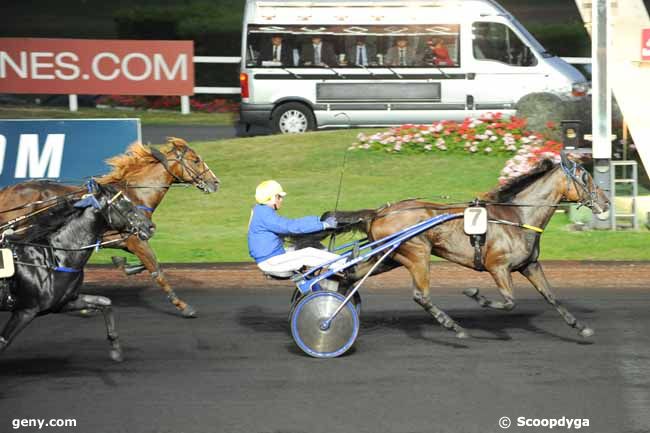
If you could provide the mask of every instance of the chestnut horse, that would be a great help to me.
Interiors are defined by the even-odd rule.
[[[517,271],[527,278],[537,290],[560,314],[569,326],[576,328],[582,337],[591,337],[593,330],[577,320],[568,310],[557,301],[538,261],[540,236],[561,200],[576,202],[589,207],[594,214],[607,210],[609,205],[607,197],[595,184],[587,170],[563,157],[562,163],[556,164],[546,159],[531,171],[488,193],[484,197],[489,220],[485,243],[476,257],[476,248],[470,244],[470,238],[465,234],[462,218],[449,221],[424,232],[403,243],[388,260],[380,264],[372,274],[382,273],[399,266],[405,266],[412,276],[414,287],[414,300],[438,321],[444,328],[455,331],[458,338],[468,337],[467,332],[430,300],[430,255],[435,255],[469,268],[490,272],[504,300],[493,301],[480,294],[476,288],[463,291],[483,307],[511,311],[515,306],[511,273]],[[406,200],[386,207],[352,212],[328,212],[323,217],[335,215],[341,225],[337,232],[356,230],[366,232],[370,240],[377,240],[444,213],[462,213],[465,208],[414,200]],[[348,285],[363,277],[377,260],[376,256],[354,268],[346,275]]]
[[[108,159],[107,163],[114,168],[110,173],[97,179],[100,184],[111,184],[124,192],[150,219],[172,184],[181,183],[192,184],[206,193],[216,192],[220,181],[199,155],[182,139],[170,137],[167,144],[159,150],[136,143],[130,146],[126,153]],[[48,182],[27,181],[0,190],[0,226],[13,219],[47,206],[57,197],[66,196],[80,196],[85,192],[84,188]],[[196,310],[177,296],[164,274],[148,241],[140,239],[136,236],[131,236],[121,242],[118,234],[109,232],[102,240],[107,241],[113,240],[118,241],[107,247],[122,249],[135,254],[141,261],[143,266],[130,267],[132,271],[147,270],[167,295],[168,299],[186,317],[196,317]],[[113,261],[126,272],[125,261],[117,259]]]

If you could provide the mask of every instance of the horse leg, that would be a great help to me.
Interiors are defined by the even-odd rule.
[[[107,333],[107,338],[111,346],[109,353],[110,358],[114,361],[119,362],[123,361],[122,349],[119,340],[119,336],[116,330],[114,315],[112,309],[112,303],[110,299],[102,296],[88,295],[80,294],[78,298],[66,304],[59,312],[65,312],[85,310],[97,310],[102,312],[105,321]]]
[[[156,282],[163,290],[167,295],[168,300],[180,311],[185,318],[193,318],[197,317],[197,312],[192,306],[180,299],[172,288],[164,274],[148,242],[140,240],[135,236],[130,236],[126,242],[127,249],[138,257]]]
[[[510,270],[505,267],[500,267],[494,270],[490,270],[490,273],[495,281],[502,297],[504,298],[504,302],[498,301],[493,301],[482,295],[480,293],[478,289],[467,289],[463,291],[465,295],[475,300],[482,307],[509,311],[513,310],[515,306],[512,284],[512,278]]]
[[[413,253],[399,253],[395,255],[395,259],[406,267],[411,274],[414,286],[414,301],[433,317],[446,329],[454,331],[458,338],[468,338],[469,336],[466,330],[457,324],[448,314],[431,302],[430,295],[430,256],[427,249]]]
[[[10,344],[18,333],[24,329],[36,316],[38,312],[36,309],[30,309],[26,310],[22,310],[14,311],[0,334],[0,352],[4,351]]]
[[[580,336],[586,338],[590,337],[594,335],[594,331],[576,319],[555,297],[551,291],[550,285],[547,280],[541,266],[538,262],[532,262],[524,268],[520,270],[520,273],[525,276],[545,299],[550,304],[558,311],[568,325],[578,330]]]

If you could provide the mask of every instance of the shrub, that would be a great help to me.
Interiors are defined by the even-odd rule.
[[[98,104],[102,105],[115,106],[130,107],[142,109],[161,109],[180,110],[180,96],[162,96],[158,97],[134,96],[125,96],[113,95],[111,96],[103,96],[98,100]],[[204,99],[190,98],[190,106],[193,111],[206,112],[210,113],[215,112],[223,113],[228,112],[236,112],[239,108],[239,104],[230,100],[222,98],[210,99],[201,98]]]
[[[407,124],[368,136],[363,133],[358,134],[357,140],[348,150],[358,150],[381,151],[393,154],[417,153],[452,152],[471,154],[502,155],[515,155],[506,162],[499,178],[501,184],[528,171],[542,159],[551,159],[555,162],[559,162],[562,143],[549,138],[556,133],[557,127],[552,121],[546,123],[544,132],[533,132],[526,129],[527,120],[513,116],[506,120],[499,112],[475,119],[467,118],[461,123],[450,121],[438,121],[428,125],[415,125]]]
[[[514,154],[521,146],[529,144],[538,145],[544,141],[544,134],[532,132],[526,129],[526,119],[513,116],[505,120],[499,112],[478,118],[467,118],[462,122],[440,120],[429,125],[417,125],[407,124],[368,136],[362,133],[357,136],[358,140],[349,149],[372,150],[380,150],[391,153],[406,153],[453,152],[476,154]],[[556,127],[552,124],[548,124],[549,130]]]

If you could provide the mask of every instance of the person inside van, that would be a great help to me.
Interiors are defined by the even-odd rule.
[[[366,43],[366,36],[358,36],[354,45],[349,47],[346,52],[346,56],[348,60],[348,64],[352,66],[368,66],[376,63],[376,48],[373,46]]]
[[[428,39],[427,44],[423,58],[423,63],[427,65],[436,66],[454,66],[454,62],[450,57],[449,53],[442,39]]]
[[[332,46],[328,43],[323,41],[320,35],[314,35],[311,39],[311,43],[304,44],[301,51],[301,61],[300,63],[306,66],[335,66],[337,63],[337,56]]]
[[[386,56],[385,63],[390,66],[414,66],[418,64],[420,60],[414,47],[409,46],[409,42],[407,36],[397,36],[396,45],[388,49]]]
[[[293,66],[292,49],[289,43],[285,43],[281,34],[273,34],[270,43],[263,46],[259,57],[261,62],[271,62],[283,66]]]
[[[324,222],[317,216],[310,216],[294,219],[285,218],[277,214],[283,203],[286,193],[278,182],[273,180],[268,180],[259,184],[256,189],[255,198],[257,204],[253,209],[250,217],[247,237],[248,241],[249,254],[255,261],[260,269],[265,273],[275,277],[288,278],[296,271],[305,266],[314,267],[341,257],[331,252],[310,247],[287,252],[283,246],[282,236],[297,234],[310,233],[337,227],[337,220],[333,217],[328,217]]]

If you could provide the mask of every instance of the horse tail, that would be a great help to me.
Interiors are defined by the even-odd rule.
[[[334,233],[361,232],[365,234],[369,232],[371,222],[377,216],[377,209],[361,209],[363,210],[351,211],[330,211],[326,212],[321,216],[321,220],[325,220],[327,218],[332,216],[336,218],[338,225],[336,229],[330,229],[330,233]]]

